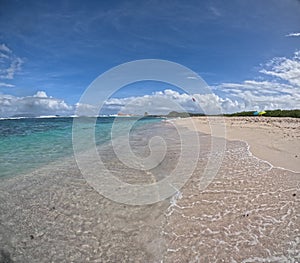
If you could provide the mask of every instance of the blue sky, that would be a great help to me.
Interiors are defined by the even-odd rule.
[[[1,0],[0,5],[0,73],[0,114],[4,116],[11,112],[17,112],[14,100],[26,98],[50,98],[60,104],[64,102],[69,110],[77,103],[81,95],[91,82],[100,74],[119,64],[138,59],[164,59],[179,63],[195,71],[210,85],[220,101],[230,100],[232,108],[223,108],[227,111],[272,107],[291,108],[299,107],[300,94],[297,80],[300,76],[299,62],[300,38],[300,0],[276,0],[184,1],[39,1],[25,1]],[[118,98],[141,97],[145,94],[153,94],[160,89],[165,90],[168,86],[150,85],[138,87],[134,85],[118,94]],[[273,104],[267,104],[268,98],[272,92]],[[257,88],[261,89],[261,97],[256,94]],[[245,103],[245,97],[254,99]],[[34,96],[39,91],[43,92],[41,96]],[[243,95],[248,91],[251,97]],[[25,111],[21,106],[18,111]],[[287,94],[289,101],[287,105]],[[123,102],[119,101],[121,107]]]

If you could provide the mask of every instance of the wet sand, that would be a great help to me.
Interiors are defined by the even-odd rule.
[[[212,138],[208,135],[198,133],[201,149],[197,165],[192,176],[180,191],[173,197],[151,205],[134,206],[114,202],[102,196],[86,183],[73,158],[49,165],[30,174],[1,180],[0,191],[0,261],[13,262],[238,262],[300,262],[300,174],[285,170],[274,168],[268,163],[253,156],[249,151],[246,143],[239,141],[227,141],[218,172],[209,186],[202,189],[203,179],[209,160],[219,160],[217,154],[210,153]],[[163,136],[170,147],[163,162],[158,167],[147,172],[143,172],[133,169],[128,169],[115,158],[110,145],[101,148],[98,153],[103,154],[106,167],[113,171],[115,176],[131,183],[150,183],[154,180],[161,180],[160,176],[173,170],[178,160],[181,147],[180,141],[172,122],[166,122],[150,129],[139,131],[132,139],[131,145],[135,153],[147,155],[146,141],[155,135]],[[222,138],[217,138],[215,142],[224,142]],[[186,136],[193,131],[186,129]]]
[[[246,141],[249,145],[252,153],[259,158],[267,161],[274,166],[283,168],[298,172],[300,172],[300,119],[294,118],[254,117],[225,117],[224,119],[226,126],[226,139],[231,140],[239,140]],[[195,129],[210,135],[211,131],[211,125],[214,129],[214,117],[207,118],[205,117],[197,117],[192,119],[196,127],[191,126],[189,121],[186,119],[177,119],[175,123],[186,126],[191,129],[197,128]]]
[[[165,262],[300,262],[300,232],[299,228],[300,222],[300,174],[293,173],[285,170],[273,168],[267,163],[252,156],[249,152],[245,151],[246,144],[241,142],[228,142],[223,162],[217,175],[212,183],[203,191],[199,191],[199,184],[201,177],[194,176],[190,182],[182,189],[181,195],[177,198],[177,202],[169,208],[169,215],[164,230],[168,248],[165,257]],[[202,170],[197,170],[196,174],[201,174]]]

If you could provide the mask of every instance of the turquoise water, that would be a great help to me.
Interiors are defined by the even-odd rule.
[[[73,152],[72,141],[72,130],[73,118],[29,118],[27,119],[10,119],[0,120],[0,177],[17,175],[26,173],[57,160],[68,156],[72,156]],[[99,146],[111,139],[111,128],[115,118],[113,117],[98,117],[95,128],[95,136],[96,142]],[[137,120],[135,127],[153,122],[157,122],[161,120],[157,118],[143,118]],[[117,129],[121,134],[123,128],[128,120],[126,117],[118,118]],[[84,134],[86,129],[90,128],[90,121],[87,117],[86,121],[81,124],[82,133]]]

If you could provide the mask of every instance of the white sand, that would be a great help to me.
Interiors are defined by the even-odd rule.
[[[201,149],[200,158],[192,176],[172,200],[166,200],[151,205],[133,206],[115,202],[101,195],[88,184],[78,168],[76,161],[72,158],[52,163],[27,175],[3,179],[0,186],[0,262],[173,262],[300,262],[300,230],[299,226],[300,174],[280,169],[271,169],[270,165],[248,154],[245,143],[228,141],[223,161],[214,180],[202,191],[203,177],[210,154],[210,137],[199,134]],[[288,156],[292,156],[291,148],[296,146],[299,121],[287,119],[264,119],[226,118],[228,138],[245,139],[246,133],[250,138],[256,134],[254,142],[262,148],[262,159],[272,155],[277,151],[268,148],[271,138],[278,142],[286,142],[291,137],[293,142],[288,150]],[[178,164],[181,142],[173,129],[168,129],[170,124],[166,123],[166,127],[140,132],[132,141],[133,151],[143,156],[145,143],[156,134],[166,138],[168,152],[165,161],[151,171],[155,179],[160,180],[159,175],[169,174]],[[107,168],[116,176],[130,183],[140,182],[144,179],[143,171],[127,168],[114,157],[113,148],[108,145],[99,149]],[[197,130],[210,132],[205,118],[195,119]],[[188,119],[179,119],[178,124],[187,126]],[[218,119],[214,119],[210,122],[215,126]],[[284,152],[281,144],[280,153]],[[147,182],[153,181],[151,176]],[[193,137],[187,136],[194,142]]]
[[[292,118],[281,118],[259,117],[225,117],[224,119],[226,126],[226,139],[231,140],[242,140],[247,142],[250,146],[250,151],[257,157],[267,161],[273,165],[273,166],[285,168],[296,172],[300,172],[300,119]],[[198,117],[197,118],[193,118],[196,130],[209,134],[210,134],[213,127],[214,118]],[[176,123],[186,126],[190,129],[195,129],[190,124],[189,119],[177,119]]]

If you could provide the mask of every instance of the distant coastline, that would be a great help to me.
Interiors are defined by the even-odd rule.
[[[118,117],[129,118],[133,117],[138,118],[176,118],[181,117],[179,118],[194,117],[214,116],[235,117],[261,117],[254,114],[257,111],[245,111],[233,113],[214,115],[210,115],[203,113],[182,112],[172,111],[167,114],[149,114],[141,115],[127,114],[123,113],[106,115],[90,116],[78,116],[74,115],[68,116],[52,115],[48,115],[38,116],[27,114],[21,114],[15,115],[8,117],[0,117],[0,120],[11,119],[37,118],[66,118],[87,117],[114,117],[114,118]],[[265,110],[265,114],[262,116],[269,117],[283,117],[300,118],[300,109],[286,110],[282,110],[279,109],[275,110]]]
[[[179,112],[173,111],[166,115],[147,115],[150,117],[178,117],[184,118],[185,117],[195,117],[210,116],[214,116],[235,117],[240,117],[238,116],[245,117],[260,117],[255,115],[255,111],[246,111],[233,113],[229,114],[213,115],[208,115],[203,113],[199,113]],[[262,116],[269,117],[283,117],[300,118],[300,109],[288,110],[283,110],[277,109],[279,110],[265,110],[266,113]]]

